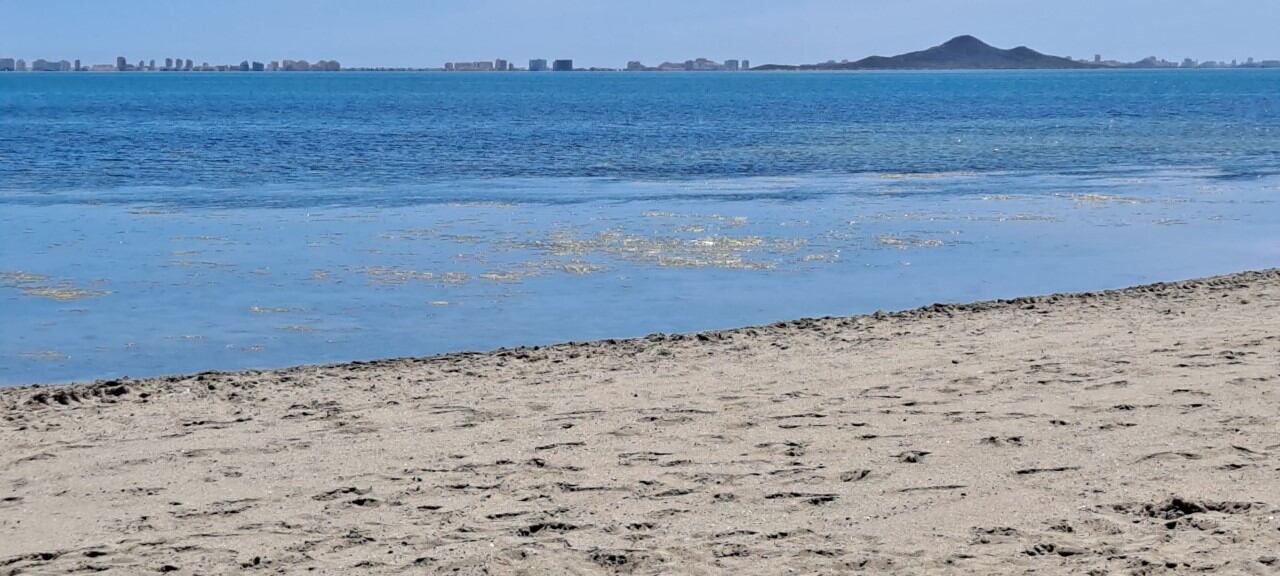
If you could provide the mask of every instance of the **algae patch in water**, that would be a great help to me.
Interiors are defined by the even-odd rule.
[[[574,260],[569,262],[559,263],[556,266],[557,269],[566,273],[579,276],[584,276],[598,273],[607,269],[605,267],[599,266],[583,261]]]
[[[404,285],[416,281],[429,282],[437,279],[437,275],[433,273],[384,267],[368,267],[359,270],[368,277],[373,284],[393,286]]]
[[[400,286],[415,282],[434,282],[447,285],[459,285],[467,283],[470,279],[470,275],[462,272],[437,273],[403,269],[380,266],[360,268],[358,272],[365,274],[373,285],[390,286]]]
[[[882,245],[904,250],[909,248],[932,247],[940,247],[944,245],[944,241],[933,239],[924,239],[916,237],[898,237],[885,234],[877,237],[877,241]]]
[[[1056,196],[1072,200],[1078,205],[1095,205],[1118,204],[1127,204],[1131,205],[1141,203],[1138,199],[1120,196],[1096,193],[1077,193],[1075,194],[1056,194]]]
[[[607,230],[583,238],[567,232],[555,232],[542,239],[519,244],[519,248],[529,249],[560,257],[605,256],[645,264],[676,268],[714,268],[752,270],[767,270],[775,268],[777,257],[795,252],[805,245],[804,241],[748,236],[736,236],[713,235],[694,238],[685,238],[674,236],[647,236],[627,233],[619,230]]]
[[[69,359],[69,356],[60,352],[54,351],[39,351],[37,352],[30,352],[22,353],[21,356],[26,359],[45,361],[60,361]]]
[[[279,328],[280,331],[303,334],[317,333],[321,330],[313,326],[299,325],[287,325]]]
[[[744,216],[727,216],[716,214],[707,215],[695,214],[688,214],[659,210],[650,210],[641,214],[644,218],[667,219],[702,219],[718,223],[721,225],[729,227],[742,227],[749,223],[749,218]],[[704,225],[690,225],[690,227],[699,227],[705,229]]]
[[[16,289],[28,296],[44,298],[64,302],[104,296],[110,294],[109,291],[89,289],[77,286],[71,281],[53,279],[46,275],[19,271],[14,272],[0,272],[0,286]]]
[[[499,283],[516,283],[531,274],[510,271],[504,271],[502,272],[491,272],[480,274],[479,277],[484,280]]]
[[[1009,215],[999,214],[994,216],[970,217],[968,221],[1005,223],[1006,222],[1043,222],[1054,223],[1062,221],[1058,218],[1053,216],[1034,214],[1017,214]]]
[[[301,312],[304,311],[300,308],[278,307],[273,307],[253,306],[249,308],[249,312],[253,314],[263,315],[272,314],[285,314]]]

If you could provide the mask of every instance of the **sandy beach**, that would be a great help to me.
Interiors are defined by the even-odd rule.
[[[107,573],[555,574],[1024,573],[1049,574],[1278,573],[1280,565],[1280,271],[1272,270],[1093,294],[1049,296],[847,318],[806,320],[729,331],[343,365],[0,390],[0,574]]]

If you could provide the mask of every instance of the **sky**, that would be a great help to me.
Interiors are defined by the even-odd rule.
[[[1002,48],[1025,45],[1053,55],[1134,60],[1153,55],[1171,59],[1221,60],[1280,57],[1280,0],[241,0],[0,0],[0,57],[82,60],[84,64],[112,63],[119,54],[133,60],[178,57],[213,63],[237,63],[243,60],[338,59],[346,66],[440,66],[447,61],[508,59],[523,66],[531,58],[573,58],[578,66],[622,67],[630,59],[652,64],[700,57],[750,59],[754,65],[770,63],[806,63],[894,54],[926,48],[961,34],[971,34]]]

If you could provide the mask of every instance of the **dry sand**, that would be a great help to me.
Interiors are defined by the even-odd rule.
[[[1197,572],[1276,574],[1280,564],[1280,270],[1093,294],[1043,297],[844,319],[809,320],[723,332],[409,360],[0,391],[0,575],[108,571],[116,573],[634,573],[638,574],[933,573],[1141,574]]]

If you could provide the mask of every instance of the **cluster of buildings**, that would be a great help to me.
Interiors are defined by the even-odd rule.
[[[334,72],[342,70],[341,64],[335,60],[320,60],[314,63],[309,63],[305,60],[285,60],[278,65],[274,61],[267,65],[267,71],[311,71]]]
[[[1080,60],[1097,66],[1117,68],[1164,69],[1180,68],[1185,69],[1252,68],[1280,68],[1280,60],[1264,60],[1258,61],[1253,58],[1249,58],[1243,62],[1236,60],[1228,62],[1222,62],[1210,60],[1201,62],[1188,57],[1180,62],[1171,61],[1153,56],[1134,62],[1123,62],[1115,60],[1104,60],[1101,55],[1095,55],[1093,60]]]
[[[665,62],[655,67],[649,67],[638,61],[627,62],[626,71],[737,71],[750,70],[750,60],[743,60],[729,59],[721,63],[704,58],[699,58],[679,63]]]
[[[81,68],[78,59],[74,64],[65,60],[53,62],[41,59],[37,59],[29,65],[24,59],[0,58],[0,72],[9,71],[18,71],[22,72],[31,71],[69,71]]]
[[[339,71],[343,68],[337,60],[323,60],[313,63],[302,60],[273,61],[269,63],[243,61],[239,64],[213,65],[206,62],[198,65],[191,59],[175,58],[166,58],[162,63],[156,60],[142,61],[131,63],[124,57],[117,57],[115,64],[98,64],[83,66],[80,60],[71,61],[63,60],[54,62],[38,58],[29,65],[24,59],[0,58],[0,72],[68,72],[184,71],[218,72],[237,71],[241,72],[286,71]]]
[[[444,65],[444,71],[490,72],[527,71],[534,72],[555,71],[559,72],[568,71],[574,71],[574,61],[570,59],[553,60],[549,65],[547,59],[533,59],[529,61],[527,68],[520,68],[505,59],[497,59],[492,61],[458,62],[449,62]]]
[[[532,72],[555,71],[576,71],[573,59],[565,59],[549,61],[545,59],[535,59],[529,60],[527,68],[521,68],[505,59],[497,59],[493,61],[449,62],[445,64],[443,70],[465,72],[490,72],[525,71]],[[750,61],[730,59],[722,63],[703,58],[678,63],[666,62],[654,67],[647,66],[638,61],[629,61],[623,70],[628,71],[737,71],[750,69]],[[589,71],[613,71],[618,69],[590,68]]]

